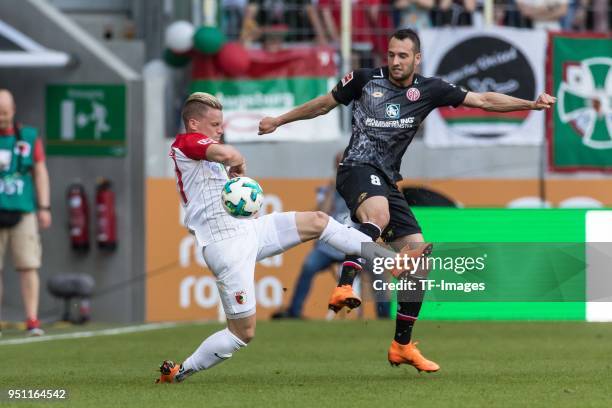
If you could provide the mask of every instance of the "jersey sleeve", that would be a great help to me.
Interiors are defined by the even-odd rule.
[[[45,153],[44,148],[42,142],[40,138],[36,138],[33,157],[35,163],[44,162],[45,160]]]
[[[448,106],[452,106],[456,107],[463,102],[467,94],[467,90],[454,84],[450,83],[436,77],[434,86],[432,89],[434,102],[437,107]]]
[[[365,69],[357,69],[346,74],[336,85],[331,92],[334,99],[339,103],[345,105],[349,105],[352,101],[360,98],[363,88],[368,81],[368,76],[369,70]]]
[[[180,144],[179,149],[182,151],[184,155],[193,160],[206,160],[206,154],[209,147],[214,144],[218,144],[219,143],[205,136],[201,135],[198,137],[189,137],[185,139],[183,143]]]

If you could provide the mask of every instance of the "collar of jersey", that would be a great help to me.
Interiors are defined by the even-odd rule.
[[[15,134],[14,128],[12,127],[4,129],[0,129],[0,136],[14,136]]]
[[[209,137],[201,133],[197,132],[190,132],[188,133],[180,133],[176,136],[181,136],[186,137],[190,136],[201,137],[203,136],[208,138]]]
[[[397,85],[393,82],[391,80],[388,66],[386,66],[386,78],[388,81],[390,83],[395,87],[399,89],[408,89],[414,86],[414,83],[417,78],[417,76],[420,77],[421,75],[417,73],[414,73],[413,77],[413,81],[408,86],[402,87],[401,87]]]

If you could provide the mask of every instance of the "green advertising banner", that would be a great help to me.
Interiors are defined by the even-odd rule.
[[[228,143],[245,142],[298,141],[314,141],[333,140],[341,137],[339,122],[339,110],[333,110],[328,114],[312,120],[295,122],[279,128],[272,134],[264,135],[258,135],[258,127],[260,119],[266,116],[275,116],[283,114],[297,106],[328,92],[335,83],[335,79],[323,77],[286,77],[270,79],[218,80],[194,80],[191,87],[191,91],[208,92],[218,97],[223,105],[225,133],[225,138]]]
[[[47,154],[52,155],[83,156],[124,156],[126,152],[126,93],[124,85],[73,84],[53,84],[46,87],[46,114]]]
[[[482,256],[485,252],[490,258],[488,262],[492,267],[491,272],[500,274],[498,278],[489,274],[489,281],[501,280],[501,287],[511,287],[502,280],[511,278],[512,265],[505,260],[513,253],[511,244],[503,254],[495,255],[495,251],[502,247],[494,243],[515,243],[516,257],[532,266],[529,270],[542,270],[532,283],[526,282],[523,287],[512,286],[516,293],[504,293],[497,302],[476,297],[457,302],[452,296],[443,300],[439,289],[427,293],[420,316],[424,319],[491,320],[586,320],[585,291],[586,275],[584,265],[586,233],[585,223],[587,210],[573,209],[519,210],[497,209],[455,209],[415,208],[414,212],[424,232],[425,238],[439,248],[442,257],[462,247],[453,247],[452,243],[483,243],[461,251],[462,255],[473,251],[475,256]],[[556,287],[561,293],[548,294],[550,301],[541,296],[543,292],[533,286],[538,283],[548,285],[552,282],[564,282]],[[561,251],[565,256],[552,263],[551,253]],[[546,268],[532,267],[539,263],[550,266]],[[457,276],[450,281],[461,281],[465,277]],[[526,243],[534,243],[528,251]],[[516,277],[525,278],[524,271]],[[560,264],[565,264],[566,269],[560,268]]]
[[[612,171],[612,36],[589,34],[551,34],[549,43],[548,91],[558,98],[556,106],[547,112],[548,118],[547,134],[549,149],[549,165],[552,171]]]

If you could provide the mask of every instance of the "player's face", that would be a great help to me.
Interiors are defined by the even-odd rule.
[[[209,107],[199,120],[192,119],[195,121],[194,125],[196,131],[203,134],[216,141],[220,141],[224,131],[223,128],[223,114],[221,110],[210,108]]]
[[[12,126],[15,112],[15,108],[12,99],[8,95],[1,93],[0,96],[0,129],[7,129]]]
[[[396,38],[391,38],[389,43],[388,52],[388,65],[391,78],[399,82],[407,80],[415,72],[415,68],[420,64],[420,53],[415,53],[413,42],[409,39],[400,40]]]

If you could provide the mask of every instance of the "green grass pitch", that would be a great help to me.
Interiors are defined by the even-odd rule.
[[[69,402],[53,402],[51,406],[102,407],[368,407],[608,407],[612,406],[612,324],[568,322],[530,322],[526,323],[422,321],[418,323],[414,334],[424,355],[438,362],[442,368],[437,374],[419,374],[411,367],[391,368],[386,360],[386,351],[393,333],[393,321],[349,321],[327,322],[309,321],[305,322],[261,322],[254,342],[214,369],[196,374],[183,383],[155,385],[156,368],[164,357],[181,361],[207,336],[220,328],[218,324],[195,324],[140,333],[16,345],[0,345],[3,367],[0,371],[0,389],[19,388],[66,388],[69,392]],[[49,403],[7,402],[5,398],[0,407],[42,406]]]

